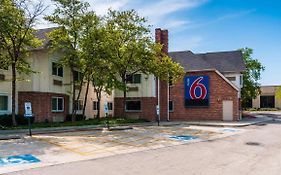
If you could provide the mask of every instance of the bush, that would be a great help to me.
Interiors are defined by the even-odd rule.
[[[76,114],[76,121],[81,121],[86,119],[86,117],[80,114]],[[69,113],[66,117],[66,121],[72,121],[72,115],[70,114]]]
[[[0,125],[7,127],[12,126],[13,126],[12,119],[12,115],[0,115]],[[16,120],[18,125],[27,125],[28,123],[28,119],[25,117],[21,115],[16,115]],[[31,118],[31,123],[35,122],[34,121],[34,117]]]

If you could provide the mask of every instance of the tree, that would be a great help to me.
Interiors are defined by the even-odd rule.
[[[88,17],[87,26],[83,33],[83,38],[81,44],[83,63],[85,72],[87,75],[87,88],[86,93],[87,95],[88,89],[89,84],[91,81],[93,86],[96,94],[98,104],[102,104],[101,103],[102,93],[104,91],[109,94],[112,92],[113,86],[114,77],[112,73],[111,67],[111,63],[108,55],[106,51],[106,45],[105,44],[107,39],[106,32],[102,19],[93,14]],[[100,118],[100,110],[101,106],[99,105],[97,112],[97,118]],[[86,106],[87,96],[86,95],[83,110],[83,114]]]
[[[246,66],[246,70],[243,74],[243,87],[241,92],[242,102],[242,106],[247,103],[247,101],[251,100],[257,97],[257,96],[260,92],[260,85],[258,81],[260,80],[261,76],[261,72],[265,69],[260,62],[256,59],[252,58],[253,50],[250,48],[243,48],[239,50],[242,52],[244,61]]]
[[[72,93],[71,91],[72,97],[72,121],[75,121],[76,117],[76,87],[75,72],[76,70],[80,71],[81,53],[79,44],[81,40],[83,28],[85,28],[85,22],[87,18],[89,3],[84,3],[79,0],[53,0],[56,6],[56,8],[51,16],[45,16],[45,19],[55,24],[59,25],[59,27],[51,32],[50,32],[49,36],[51,40],[51,45],[52,51],[63,52],[63,55],[60,61],[61,65],[70,67],[72,78]],[[83,77],[80,83],[80,87],[81,89],[83,83]],[[78,95],[77,99],[78,99],[81,91],[80,89]]]
[[[278,88],[277,86],[276,93],[276,99],[277,99],[281,100],[281,86],[279,86]]]
[[[126,103],[127,93],[127,82],[129,77],[139,72],[146,74],[154,74],[163,80],[167,80],[169,76],[168,73],[172,74],[174,79],[181,77],[178,73],[182,75],[184,71],[182,67],[175,63],[166,55],[161,59],[160,59],[163,55],[161,51],[162,46],[159,44],[157,44],[152,40],[151,35],[149,28],[146,24],[146,19],[138,15],[134,10],[126,11],[114,11],[110,10],[108,14],[106,19],[107,41],[106,51],[109,55],[108,57],[112,65],[111,69],[115,76],[119,76],[115,79],[120,80],[115,82],[115,86],[119,89],[123,91],[123,114],[125,118],[126,116],[125,107]],[[168,65],[170,67],[164,67]]]
[[[12,84],[11,82],[12,90],[12,117],[13,125],[16,126],[17,124],[15,117],[16,99],[16,87],[17,75],[23,73],[28,74],[33,72],[30,65],[26,59],[31,49],[36,47],[41,44],[40,40],[36,38],[33,34],[34,30],[33,28],[37,18],[40,16],[45,9],[43,4],[40,2],[32,7],[30,7],[30,2],[25,0],[0,0],[0,53],[1,51],[0,57],[1,63],[4,63],[6,67],[11,67],[12,77]]]

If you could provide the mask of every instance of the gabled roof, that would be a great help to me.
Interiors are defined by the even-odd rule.
[[[169,55],[174,61],[179,63],[184,67],[186,71],[201,70],[215,69],[221,72],[242,72],[246,70],[246,68],[241,51],[237,51],[217,52],[205,53],[195,54],[190,51],[182,51],[180,52],[170,52]]]
[[[48,33],[57,28],[58,27],[51,27],[53,28],[49,28],[39,29],[34,32],[35,37],[36,37],[41,40],[42,40],[43,44],[42,42],[42,45],[32,50],[38,50],[45,49],[49,43],[50,40],[49,39],[47,35]]]

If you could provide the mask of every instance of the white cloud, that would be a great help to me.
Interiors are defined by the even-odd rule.
[[[204,40],[201,36],[192,36],[190,37],[185,37],[177,40],[177,45],[176,43],[172,45],[173,47],[169,48],[172,50],[170,51],[188,50],[193,50],[197,48],[202,45],[202,44]]]
[[[128,5],[128,4],[130,0],[93,0],[89,1],[94,11],[99,15],[105,15],[107,12],[109,8],[113,10],[119,10],[123,8],[127,5]]]

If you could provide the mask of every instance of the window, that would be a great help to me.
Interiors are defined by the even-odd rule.
[[[174,108],[174,104],[173,101],[169,101],[169,112],[173,112]]]
[[[1,95],[0,98],[0,111],[7,111],[8,109],[8,96],[5,96]]]
[[[243,77],[244,76],[240,75],[240,85],[243,85]]]
[[[74,77],[75,81],[81,81],[83,77],[81,72],[75,71],[74,72]]]
[[[140,111],[141,109],[141,101],[137,100],[135,101],[126,101],[126,110],[129,111]]]
[[[84,100],[77,100],[79,101],[75,101],[75,110],[83,110],[83,104],[84,106],[83,101]]]
[[[236,77],[225,77],[230,81],[236,81]]]
[[[64,98],[62,97],[52,97],[52,111],[55,112],[63,112],[64,110]]]
[[[52,75],[54,75],[58,76],[63,77],[63,67],[58,64],[53,62],[52,65]]]
[[[99,105],[100,106],[98,101],[93,101],[93,110],[98,110],[99,109]]]
[[[127,83],[136,84],[140,84],[141,82],[141,74],[135,74],[131,75],[126,75],[126,77]]]
[[[113,108],[113,103],[112,102],[108,102],[108,110],[112,110]]]
[[[275,96],[260,96],[260,108],[275,108]]]

